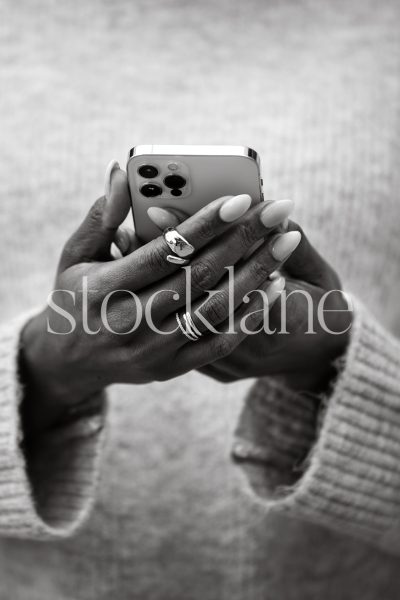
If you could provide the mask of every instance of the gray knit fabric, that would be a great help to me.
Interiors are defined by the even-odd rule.
[[[112,597],[137,600],[291,600],[399,597],[400,504],[399,333],[400,220],[399,216],[400,6],[396,0],[229,2],[56,2],[36,0],[27,4],[1,0],[0,39],[1,56],[1,246],[0,425],[0,600],[94,600]],[[223,386],[194,372],[170,382],[141,386],[115,386],[110,392],[105,431],[100,414],[85,437],[44,438],[37,454],[24,463],[17,407],[23,393],[17,380],[16,361],[21,320],[10,320],[41,304],[51,286],[62,240],[75,228],[96,196],[101,195],[104,167],[113,156],[123,164],[126,151],[136,143],[244,143],[261,153],[266,197],[295,199],[296,217],[319,250],[335,266],[358,303],[351,346],[321,423],[308,401],[265,380],[257,382],[244,401],[252,382]],[[247,451],[255,457],[241,469],[230,458],[236,432],[236,453]]]

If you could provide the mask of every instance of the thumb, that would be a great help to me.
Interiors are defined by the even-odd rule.
[[[309,241],[301,227],[293,221],[289,221],[287,231],[297,231],[301,233],[301,241],[295,250],[286,261],[283,269],[290,277],[304,281],[325,289],[341,289],[341,284],[338,276],[334,270],[317,251]]]
[[[106,170],[104,186],[105,188],[105,195],[106,201],[104,215],[104,222],[108,228],[116,230],[126,217],[130,209],[131,204],[129,188],[126,172],[121,170],[118,162],[114,160],[109,163]]]
[[[66,243],[61,257],[59,269],[63,270],[75,264],[97,260],[110,260],[110,248],[118,228],[128,214],[130,206],[130,196],[126,173],[120,169],[117,161],[112,161],[107,167],[105,179],[105,194],[94,203],[80,226]]]

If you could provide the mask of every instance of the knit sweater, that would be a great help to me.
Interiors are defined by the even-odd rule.
[[[99,600],[111,597],[137,600],[231,600],[399,597],[400,507],[400,313],[398,301],[400,273],[399,145],[397,141],[400,109],[399,5],[396,0],[339,2],[203,2],[198,6],[185,3],[114,2],[56,3],[38,0],[23,6],[4,0],[0,44],[6,59],[2,68],[2,142],[0,166],[2,264],[1,268],[0,395],[0,600]],[[21,328],[44,302],[51,285],[62,240],[75,228],[101,188],[103,167],[113,155],[119,160],[131,145],[156,141],[160,143],[245,143],[261,154],[266,197],[292,197],[296,203],[295,217],[320,252],[330,261],[355,299],[355,316],[349,346],[322,412],[308,396],[291,392],[269,378],[225,386],[194,372],[169,382],[138,386],[113,386],[108,392],[108,410],[42,437],[34,451],[25,448],[19,409],[25,393],[18,369]]]

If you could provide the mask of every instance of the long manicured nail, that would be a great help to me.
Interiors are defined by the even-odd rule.
[[[125,254],[128,250],[130,246],[130,239],[129,232],[123,228],[119,228],[116,233],[114,240],[114,242],[120,251],[122,255],[126,255]]]
[[[274,281],[272,280],[277,280],[280,276],[281,278],[280,272],[278,270],[274,270],[269,276],[269,280]]]
[[[285,218],[281,225],[281,228],[282,232],[286,232],[288,228],[289,224],[289,219],[287,218]]]
[[[111,194],[111,185],[112,175],[115,170],[120,168],[120,167],[119,163],[115,160],[111,160],[106,169],[105,175],[104,186],[104,194],[107,200],[110,200]]]
[[[179,220],[175,214],[166,209],[159,207],[150,207],[147,211],[148,216],[153,223],[160,229],[163,230],[168,227],[173,227],[179,224]]]
[[[276,261],[281,262],[287,259],[290,255],[296,248],[300,242],[301,238],[301,234],[297,231],[293,231],[286,233],[277,235],[272,242],[272,246],[271,253]]]
[[[284,277],[281,276],[276,279],[274,279],[272,283],[268,286],[267,293],[269,303],[270,307],[278,298],[281,293],[284,289],[286,284],[286,281]]]
[[[219,211],[219,215],[222,221],[229,223],[236,220],[245,214],[251,205],[252,199],[248,194],[239,194],[241,195],[234,196],[225,201],[221,207]]]
[[[285,220],[289,215],[293,209],[294,205],[293,201],[289,199],[277,200],[279,201],[272,202],[266,206],[260,215],[260,219],[263,225],[268,228],[272,228]]]

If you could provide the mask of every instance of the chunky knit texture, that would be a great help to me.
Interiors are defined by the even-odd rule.
[[[90,511],[94,498],[103,428],[103,415],[93,416],[89,419],[76,420],[60,431],[49,432],[29,451],[29,458],[26,463],[23,446],[24,439],[19,410],[24,391],[19,381],[18,364],[20,330],[32,313],[12,321],[0,330],[1,417],[0,436],[0,532],[7,536],[43,539],[56,539],[74,534]]]
[[[3,0],[0,31],[2,67],[0,190],[2,331],[0,355],[0,600],[95,600],[112,597],[137,600],[287,600],[399,598],[399,478],[398,407],[400,394],[399,357],[399,294],[400,268],[399,169],[400,61],[398,0],[270,1],[185,3],[181,2],[57,2],[38,0],[24,4]],[[295,216],[318,249],[339,272],[348,291],[358,300],[351,343],[341,373],[321,414],[311,398],[294,394],[267,379],[224,386],[193,372],[174,381],[146,386],[116,386],[110,390],[106,434],[100,432],[103,415],[96,418],[91,436],[88,422],[45,440],[24,460],[18,410],[22,395],[16,361],[19,332],[31,306],[41,305],[52,283],[62,240],[75,228],[100,190],[104,167],[114,155],[123,165],[125,153],[134,143],[245,143],[261,153],[267,198],[292,197],[296,203]]]
[[[400,475],[399,402],[400,342],[389,335],[359,304],[355,309],[355,319],[352,329],[352,342],[343,362],[343,370],[335,383],[332,395],[327,399],[321,426],[317,432],[317,403],[314,407],[309,397],[280,403],[277,395],[272,396],[273,402],[267,400],[271,385],[262,380],[258,381],[251,390],[238,429],[239,447],[234,445],[233,454],[239,459],[253,464],[249,471],[250,482],[255,474],[256,491],[271,509],[294,512],[304,517],[360,536],[384,548],[399,551],[400,531],[399,527]],[[254,461],[264,463],[266,468],[254,470]],[[312,448],[310,457],[303,454]],[[297,462],[303,456],[303,465]],[[286,486],[294,479],[292,487]],[[260,473],[264,480],[259,482]]]

